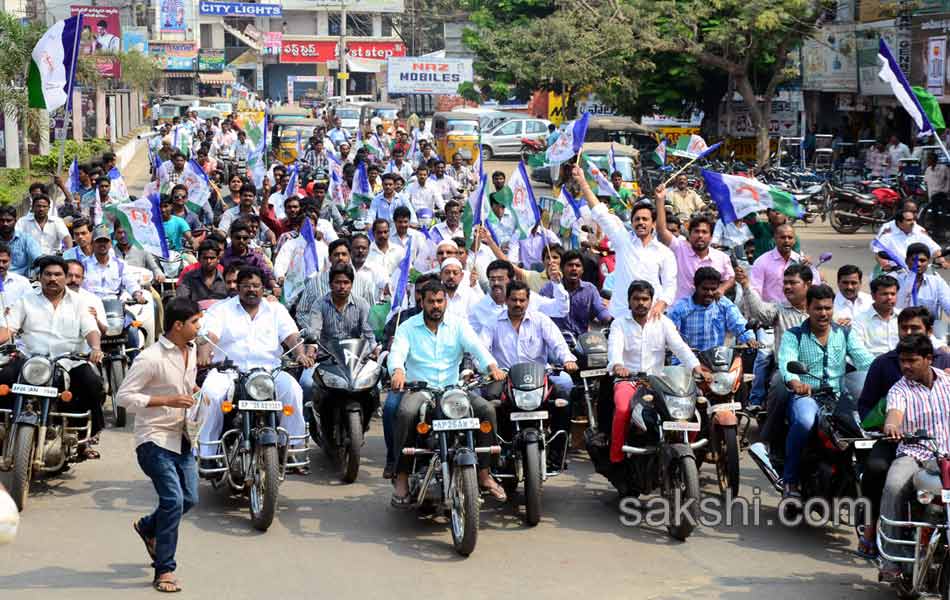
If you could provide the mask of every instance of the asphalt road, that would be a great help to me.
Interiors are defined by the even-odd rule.
[[[477,549],[467,560],[454,555],[447,520],[394,511],[389,507],[390,485],[381,479],[384,451],[379,420],[373,421],[357,483],[343,486],[318,449],[312,450],[313,472],[309,477],[291,477],[281,486],[279,508],[273,527],[264,534],[251,530],[246,503],[201,483],[201,502],[182,522],[177,563],[185,597],[224,597],[236,599],[274,597],[376,598],[395,594],[475,598],[508,593],[531,598],[622,597],[680,599],[710,598],[831,599],[894,597],[891,591],[876,583],[876,571],[854,553],[854,535],[847,526],[788,528],[774,524],[777,497],[746,455],[742,462],[742,495],[761,499],[760,524],[701,527],[684,544],[670,539],[664,529],[647,526],[628,527],[621,524],[616,494],[582,454],[574,453],[569,472],[545,483],[543,520],[536,528],[526,528],[516,507],[485,501]],[[101,443],[102,460],[82,463],[60,477],[35,484],[15,544],[0,548],[0,599],[154,598],[149,561],[130,524],[153,507],[157,498],[135,461],[131,426],[123,430],[106,430]],[[839,236],[826,227],[812,226],[801,229],[805,252],[815,255],[828,250],[836,255],[829,272],[849,261],[869,268],[868,235]],[[718,494],[712,467],[700,469],[704,495]]]

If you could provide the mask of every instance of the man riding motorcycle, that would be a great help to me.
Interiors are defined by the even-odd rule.
[[[692,295],[681,299],[675,303],[667,315],[674,324],[690,347],[702,351],[724,344],[726,331],[732,332],[738,343],[747,344],[751,347],[758,347],[753,332],[747,329],[745,319],[735,305],[727,298],[718,296],[723,276],[713,267],[700,267],[693,276],[694,291]]]
[[[563,336],[551,319],[539,311],[529,310],[530,290],[525,282],[513,281],[507,285],[506,311],[491,329],[490,352],[497,360],[499,368],[506,370],[519,363],[531,363],[546,364],[551,357],[557,366],[563,366],[564,370],[570,373],[577,371],[576,357],[571,353]],[[570,409],[566,406],[561,408],[553,407],[551,425],[554,432],[563,431],[568,432]],[[571,385],[570,377],[550,377],[555,389],[555,397],[567,399]],[[563,444],[553,444],[550,448],[549,460],[552,465],[562,465]],[[500,396],[500,382],[497,388],[487,392],[490,397]]]
[[[424,381],[430,386],[442,388],[458,384],[459,368],[465,351],[471,353],[480,367],[487,368],[493,380],[503,380],[505,376],[465,319],[446,317],[447,299],[446,289],[441,283],[429,282],[423,290],[423,312],[408,319],[397,328],[391,351],[388,358],[392,393],[401,395],[407,381]],[[410,394],[400,398],[393,430],[393,447],[390,455],[396,459],[395,470],[396,474],[392,503],[396,508],[410,506],[408,470],[409,464],[402,456],[402,449],[409,445],[424,397],[419,394]],[[469,401],[476,417],[491,424],[491,433],[477,433],[479,446],[491,446],[496,428],[495,408],[486,400],[470,394]],[[491,477],[488,467],[488,457],[479,455],[479,486],[503,503],[507,498],[503,488]]]
[[[100,333],[95,319],[88,310],[88,304],[66,286],[66,263],[61,257],[45,256],[37,260],[41,289],[39,293],[27,293],[12,307],[0,329],[0,344],[8,344],[16,333],[27,356],[19,356],[0,369],[0,383],[7,385],[16,383],[19,372],[27,357],[32,355],[57,356],[71,352],[82,353],[87,342],[91,350],[88,361],[94,364],[101,362],[103,354],[100,348]],[[69,390],[74,394],[70,405],[76,413],[91,411],[93,438],[104,427],[103,406],[105,395],[101,379],[96,371],[88,362],[71,361]],[[88,459],[98,459],[100,454],[88,446],[79,452]],[[4,397],[4,404],[12,403],[13,395]]]
[[[789,423],[783,479],[784,483],[783,497],[799,497],[799,470],[801,455],[810,434],[815,425],[818,405],[811,395],[813,389],[829,386],[841,401],[841,384],[846,368],[846,358],[850,358],[856,370],[867,370],[874,357],[863,348],[849,331],[832,321],[834,292],[828,285],[821,284],[808,289],[806,300],[808,317],[800,326],[785,330],[777,356],[779,370],[783,380],[792,389],[792,396],[788,403],[787,414]],[[788,371],[787,366],[792,361],[802,362],[808,370],[808,375],[798,376]]]
[[[297,346],[299,334],[296,324],[282,305],[275,302],[262,302],[265,276],[256,267],[244,267],[237,273],[238,296],[215,304],[206,314],[202,331],[212,343],[198,344],[198,366],[208,366],[212,361],[212,351],[216,360],[232,359],[239,370],[245,371],[257,367],[276,369],[281,365],[282,345],[295,348],[294,359],[307,369],[315,363],[305,352],[303,345]],[[223,417],[220,406],[232,384],[233,374],[214,370],[208,373],[202,388],[202,395],[209,406],[206,419],[199,433],[201,456],[213,454],[215,450],[207,443],[220,440]],[[281,416],[281,426],[292,436],[305,436],[305,427],[302,409],[303,392],[299,384],[289,373],[282,372],[275,378],[276,400],[293,407],[291,416]]]

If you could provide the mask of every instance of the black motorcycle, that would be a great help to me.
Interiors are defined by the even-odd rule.
[[[216,485],[224,480],[234,492],[249,495],[252,526],[259,531],[266,531],[272,523],[276,509],[280,482],[284,480],[287,468],[309,466],[308,450],[306,446],[307,434],[292,437],[287,430],[279,426],[280,416],[292,414],[292,407],[283,405],[276,397],[275,377],[282,372],[300,366],[285,359],[292,349],[283,356],[281,367],[273,370],[260,367],[242,371],[229,359],[209,365],[208,369],[233,372],[236,376],[232,394],[221,404],[221,411],[225,414],[221,439],[206,443],[199,442],[199,446],[208,446],[216,450],[216,455],[204,457],[199,461],[198,474]],[[293,443],[303,442],[302,447],[292,448]]]
[[[114,426],[118,428],[124,427],[127,420],[126,409],[118,405],[116,401],[116,395],[132,362],[129,353],[139,351],[146,336],[141,323],[133,318],[125,309],[125,305],[138,305],[135,300],[123,301],[117,298],[106,298],[103,302],[107,327],[105,335],[101,338],[101,348],[104,356],[100,371],[111,398]],[[140,347],[136,348],[127,348],[127,337],[129,328],[139,329],[140,339]]]
[[[442,389],[429,387],[425,382],[408,382],[404,388],[408,394],[420,393],[426,397],[421,405],[414,447],[403,448],[402,455],[412,460],[409,471],[409,496],[415,508],[425,510],[435,506],[444,509],[449,514],[454,548],[461,556],[468,556],[474,551],[478,537],[480,500],[477,477],[477,454],[500,454],[501,446],[475,447],[475,433],[479,430],[490,431],[490,423],[482,423],[474,416],[467,392],[481,385],[477,378],[469,384]]]
[[[571,395],[571,422],[586,425],[589,430],[597,432],[597,411],[596,400],[599,394],[602,381],[607,375],[607,335],[600,331],[592,331],[582,334],[576,338],[571,332],[562,332],[572,352],[577,358],[578,370],[571,375],[575,385]]]
[[[637,374],[633,377],[615,381],[636,381],[638,389],[632,400],[631,426],[622,450],[626,457],[619,463],[611,464],[608,453],[604,447],[593,442],[594,438],[588,434],[588,451],[598,471],[607,477],[623,497],[635,497],[658,490],[671,507],[684,506],[688,515],[682,519],[680,510],[675,510],[667,527],[669,534],[679,540],[686,540],[698,522],[700,494],[697,462],[694,452],[707,444],[708,440],[698,437],[701,426],[697,403],[698,393],[692,372],[684,366],[666,366],[658,375]]]
[[[379,403],[378,385],[382,370],[379,363],[371,358],[377,349],[364,339],[334,340],[328,347],[320,346],[329,358],[318,363],[314,373],[314,385],[320,388],[315,394],[314,400],[305,403],[304,409],[310,428],[311,437],[341,470],[341,478],[346,484],[355,481],[359,471],[361,449],[364,443],[364,435],[369,429],[370,421]]]
[[[802,452],[800,464],[801,479],[800,484],[801,501],[803,505],[811,498],[823,498],[829,501],[842,498],[860,498],[860,480],[855,459],[855,445],[860,445],[867,437],[861,428],[855,411],[849,402],[842,402],[832,388],[826,386],[813,390],[811,395],[819,406],[814,430]],[[778,493],[783,491],[784,483],[781,475],[784,462],[784,446],[767,449],[763,443],[759,442],[751,445],[748,452]],[[844,384],[847,389],[860,391],[866,372],[855,372],[846,375]],[[797,375],[807,375],[808,371],[804,364],[794,361],[787,364],[787,371]]]
[[[543,483],[548,477],[557,475],[563,470],[569,440],[566,432],[551,432],[549,425],[549,410],[553,408],[567,408],[568,400],[552,398],[553,387],[549,380],[544,365],[532,363],[520,363],[511,367],[505,380],[501,399],[497,401],[501,444],[501,452],[494,474],[501,482],[510,498],[519,482],[524,482],[525,510],[525,522],[534,527],[541,519],[541,500]],[[553,472],[548,472],[547,452],[556,443],[561,459]],[[505,416],[511,424],[503,422]]]
[[[14,395],[13,409],[0,409],[0,471],[12,471],[10,493],[20,511],[24,509],[31,482],[35,473],[59,473],[69,463],[81,461],[79,446],[88,442],[92,435],[92,419],[90,411],[79,413],[69,411],[72,394],[69,390],[70,380],[68,369],[61,361],[86,360],[88,355],[71,353],[54,357],[32,356],[22,364],[17,383],[9,387],[5,385],[0,386],[0,396]],[[4,365],[19,354],[14,346],[5,346],[0,352]]]

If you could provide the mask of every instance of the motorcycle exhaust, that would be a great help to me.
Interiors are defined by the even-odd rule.
[[[859,215],[855,213],[843,211],[834,211],[837,216],[867,224],[873,224],[882,225],[885,221],[881,219]]]
[[[781,477],[772,465],[768,455],[768,451],[765,445],[760,442],[756,442],[749,447],[748,451],[754,461],[773,486],[778,491],[782,491],[781,484]]]

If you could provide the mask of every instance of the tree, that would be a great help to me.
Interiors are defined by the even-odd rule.
[[[123,52],[118,55],[121,68],[121,80],[134,89],[146,93],[155,89],[161,77],[161,72],[154,57],[144,55],[136,51]]]
[[[13,116],[19,119],[21,123],[22,157],[21,164],[28,166],[29,157],[28,150],[28,133],[31,128],[35,130],[38,125],[38,112],[28,109],[28,103],[26,85],[27,68],[31,59],[32,50],[45,31],[41,26],[34,24],[25,24],[11,14],[0,10],[0,107],[4,114]]]
[[[651,22],[653,26],[643,31],[656,36],[651,40],[656,50],[685,53],[695,58],[700,64],[732,77],[737,90],[749,108],[757,139],[757,157],[759,164],[767,163],[769,150],[769,125],[773,99],[778,86],[789,77],[789,54],[815,33],[827,11],[835,6],[832,0],[631,0],[605,0],[614,10],[614,19],[634,25],[637,18]],[[569,4],[595,15],[598,9],[596,0],[567,0]]]
[[[566,115],[575,115],[578,92],[585,90],[631,98],[636,98],[639,77],[653,68],[648,50],[641,45],[639,36],[629,36],[629,25],[610,20],[606,11],[589,11],[573,8],[560,8],[541,18],[516,18],[513,25],[501,25],[495,22],[495,29],[477,28],[466,33],[465,41],[479,56],[475,66],[480,77],[495,86],[502,84],[523,93],[541,89],[561,92],[567,96]]]

